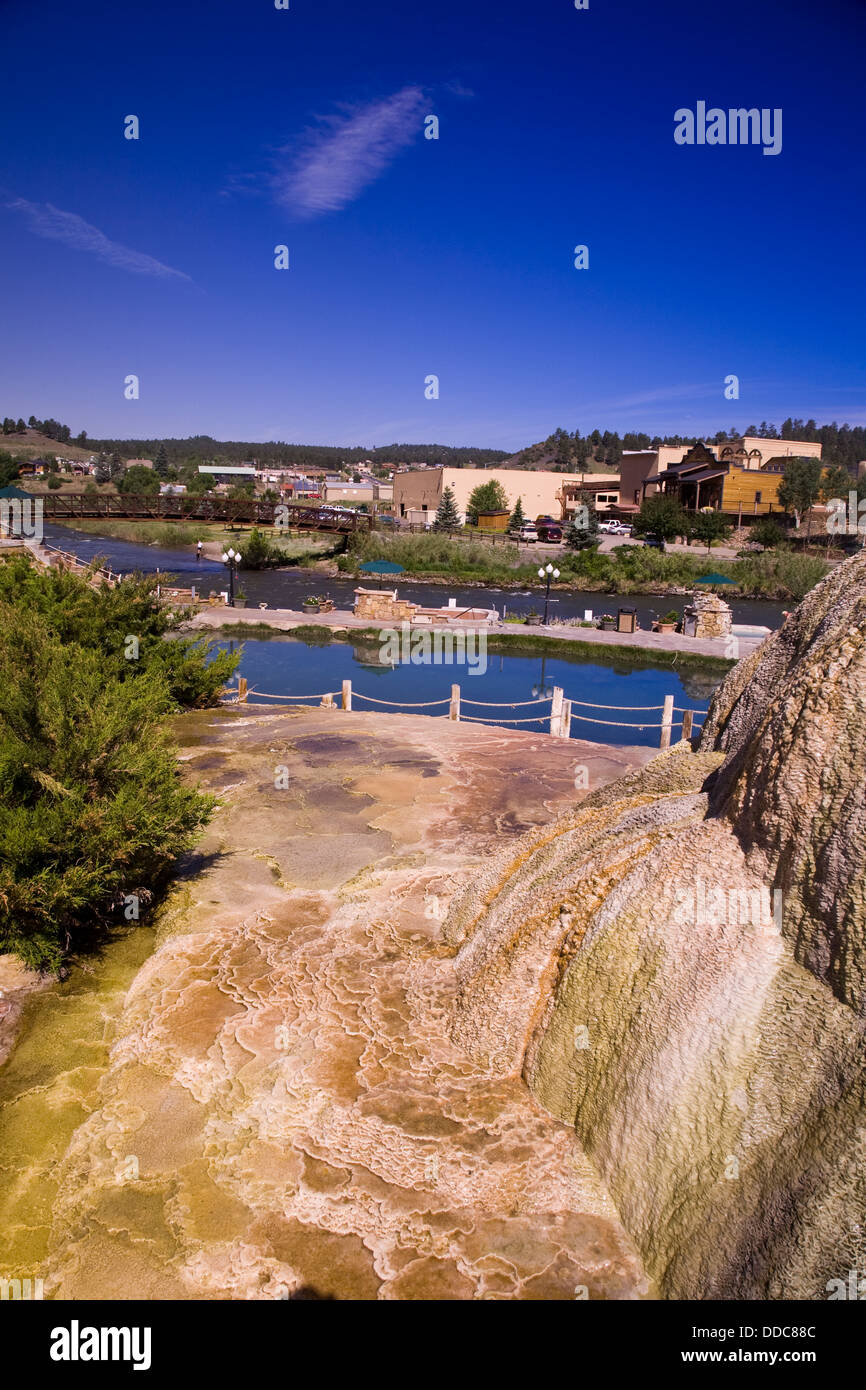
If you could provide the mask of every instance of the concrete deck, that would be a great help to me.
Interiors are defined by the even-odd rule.
[[[633,647],[653,651],[731,659],[727,639],[697,639],[676,633],[664,634],[641,629],[631,634],[605,631],[589,627],[574,627],[551,624],[531,627],[510,623],[468,624],[458,620],[444,623],[412,623],[412,627],[420,631],[451,631],[478,626],[490,635],[540,635],[555,641],[582,642],[612,648]],[[298,626],[323,627],[339,630],[368,629],[374,628],[392,630],[397,626],[392,622],[356,617],[351,610],[337,610],[321,615],[299,610],[283,609],[232,608],[220,605],[201,609],[189,623],[190,628],[218,629],[228,624],[264,624],[276,630],[288,630]],[[738,642],[738,659],[747,656],[759,646],[761,639],[739,637]]]

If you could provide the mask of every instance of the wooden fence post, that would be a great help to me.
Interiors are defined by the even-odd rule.
[[[560,736],[561,730],[561,720],[563,704],[563,697],[564,693],[563,688],[554,686],[551,706],[549,732],[551,736],[556,737]]]
[[[563,703],[560,725],[560,736],[565,739],[570,739],[570,730],[572,707],[572,701],[566,698]]]
[[[453,721],[460,721],[460,684],[453,684],[451,688],[451,697],[449,713],[449,718]]]
[[[683,711],[682,732],[682,739],[690,741],[692,737],[693,723],[693,711],[689,710]]]
[[[238,703],[247,703],[248,686],[247,679],[243,677],[240,677],[238,683]]]
[[[342,709],[345,711],[352,711],[352,687],[351,680],[344,680],[342,683]]]
[[[673,713],[674,695],[665,695],[664,702],[660,743],[660,749],[670,748],[673,719]]]

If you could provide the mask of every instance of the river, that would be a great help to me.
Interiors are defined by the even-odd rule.
[[[156,571],[182,575],[184,582],[194,582],[201,591],[227,589],[228,575],[221,563],[205,560],[198,561],[192,552],[155,545],[139,545],[49,525],[45,529],[45,541],[85,559],[103,557],[114,571]],[[333,577],[301,568],[272,571],[245,571],[241,580],[252,608],[263,602],[272,607],[298,608],[307,594],[328,594],[339,608],[351,608],[357,579]],[[426,606],[440,606],[453,596],[460,604],[488,606],[522,616],[543,609],[544,591],[512,591],[493,585],[476,587],[435,585],[419,581],[398,579],[400,595]],[[581,618],[588,609],[596,615],[614,611],[623,604],[634,608],[641,624],[648,627],[653,619],[673,608],[682,609],[684,599],[667,596],[623,595],[553,590],[550,609],[552,618]],[[784,603],[734,598],[731,602],[734,622],[775,628],[781,625]]]
[[[433,716],[446,714],[452,682],[461,685],[462,715],[534,733],[549,728],[550,694],[558,686],[573,703],[571,737],[615,745],[658,746],[663,698],[672,693],[680,722],[685,708],[695,711],[697,729],[721,677],[718,670],[686,663],[682,668],[632,658],[608,649],[590,659],[577,654],[540,655],[468,652],[469,660],[452,666],[431,652],[428,661],[388,660],[377,643],[338,641],[323,646],[319,632],[308,643],[281,635],[220,641],[218,646],[243,649],[238,674],[260,691],[284,697],[340,692],[344,678],[352,680],[356,709],[384,710],[442,701],[424,712]],[[195,583],[202,593],[227,587],[225,567],[184,550],[133,544],[53,526],[46,528],[46,540],[83,558],[103,557],[113,570],[174,573],[185,583]],[[356,580],[297,569],[248,572],[241,576],[250,607],[237,617],[255,621],[257,604],[298,609],[306,594],[328,594],[339,608],[351,608]],[[441,605],[449,598],[519,614],[543,609],[543,594],[488,587],[439,586],[416,581],[398,582],[401,595],[425,605]],[[588,608],[597,614],[625,605],[635,608],[642,625],[683,601],[662,597],[559,592],[551,597],[551,614],[560,617],[582,617]],[[732,603],[735,621],[777,627],[781,620],[782,605],[738,599]],[[612,707],[606,711],[589,705]]]

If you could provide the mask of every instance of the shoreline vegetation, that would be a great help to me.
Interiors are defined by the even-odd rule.
[[[563,549],[555,559],[561,578],[551,589],[629,595],[681,595],[694,589],[700,577],[710,569],[734,581],[729,594],[749,598],[798,601],[824,577],[830,566],[821,558],[785,550],[768,551],[734,560],[717,560],[711,555],[694,556],[660,551],[639,545],[622,545],[608,552]],[[375,532],[351,537],[346,553],[336,560],[340,574],[355,575],[361,562],[384,559],[403,565],[406,577],[467,584],[495,582],[498,587],[543,588],[534,558],[517,566],[508,563],[492,548],[481,543],[471,545],[439,535],[387,536]]]
[[[692,591],[709,568],[733,581],[728,593],[735,597],[798,602],[823,578],[831,566],[821,557],[780,548],[735,559],[716,559],[712,553],[691,555],[660,551],[639,545],[623,545],[605,553],[592,549],[573,551],[563,548],[556,558],[561,577],[552,590],[623,595],[682,595]],[[502,589],[543,589],[535,557],[516,565],[504,549],[480,540],[469,542],[437,534],[393,535],[377,531],[351,536],[347,548],[337,555],[330,536],[313,549],[308,538],[274,538],[270,530],[257,533],[282,554],[278,558],[273,549],[266,567],[301,569],[352,579],[361,579],[360,563],[387,559],[403,566],[402,581],[416,580],[433,585],[461,584],[466,587],[495,586]],[[245,548],[244,535],[184,523],[99,520],[78,522],[69,528],[134,543],[194,549],[197,540]]]

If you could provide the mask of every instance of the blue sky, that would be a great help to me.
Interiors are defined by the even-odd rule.
[[[291,0],[288,12],[265,0],[134,6],[88,0],[73,5],[12,0],[0,4],[5,79],[0,97],[0,250],[4,310],[0,413],[50,415],[97,437],[212,436],[344,445],[418,441],[520,448],[560,427],[700,433],[792,416],[866,423],[863,268],[866,5],[862,0],[726,0],[593,0],[583,12],[570,0],[441,0],[425,5],[393,0]],[[673,112],[697,104],[783,109],[783,150],[767,157],[759,146],[677,146]],[[290,270],[274,269],[274,245],[289,246]],[[140,376],[140,399],[124,400],[124,377]],[[589,270],[574,270],[574,245],[589,246]],[[140,140],[123,139],[126,115],[140,117]],[[426,115],[439,116],[439,141],[423,138]],[[739,400],[725,400],[724,379],[739,377]],[[428,375],[439,376],[439,400],[424,399]]]

